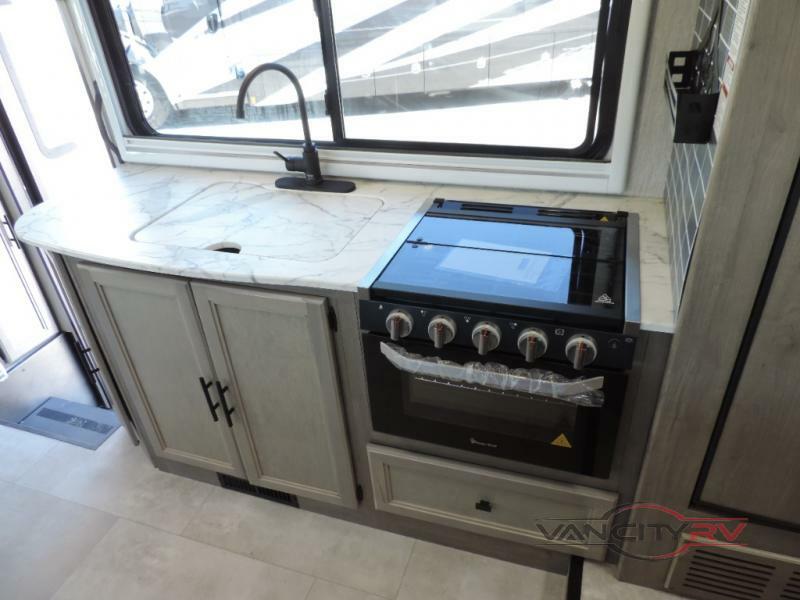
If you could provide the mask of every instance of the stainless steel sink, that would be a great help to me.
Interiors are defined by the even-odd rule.
[[[234,182],[221,182],[210,186],[136,232],[132,237],[136,241],[310,262],[324,261],[333,258],[345,247],[383,206],[381,198],[352,194],[348,195],[280,190],[260,185]]]

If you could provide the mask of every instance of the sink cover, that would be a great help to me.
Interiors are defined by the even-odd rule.
[[[336,257],[383,205],[381,198],[351,194],[339,194],[287,191],[254,184],[240,183],[218,183],[210,186],[138,231],[132,238],[136,241],[211,250],[237,249],[243,254],[309,262],[324,261]]]

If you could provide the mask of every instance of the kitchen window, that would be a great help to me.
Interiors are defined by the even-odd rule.
[[[89,3],[127,126],[134,136],[179,140],[289,143],[302,137],[295,95],[288,81],[276,73],[264,73],[249,90],[246,121],[234,119],[234,104],[242,77],[263,61],[284,64],[298,75],[307,98],[312,136],[322,147],[462,155],[605,159],[614,133],[631,0],[369,0],[105,0]]]

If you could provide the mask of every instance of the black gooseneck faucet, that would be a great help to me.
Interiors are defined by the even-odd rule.
[[[321,172],[319,158],[316,146],[311,140],[305,98],[299,81],[295,74],[288,68],[278,63],[264,63],[251,70],[243,80],[238,93],[236,108],[236,118],[244,119],[244,104],[247,91],[253,80],[263,72],[272,70],[280,72],[288,78],[295,89],[297,95],[304,136],[303,152],[301,156],[284,156],[277,151],[273,153],[283,160],[288,171],[304,173],[304,177],[288,177],[280,178],[275,181],[275,187],[283,189],[308,190],[341,193],[349,193],[356,189],[355,183],[348,181],[323,179]]]

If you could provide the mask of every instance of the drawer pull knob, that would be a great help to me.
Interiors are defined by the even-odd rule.
[[[485,500],[481,500],[475,504],[476,510],[487,512],[492,512],[492,505],[490,501]]]

